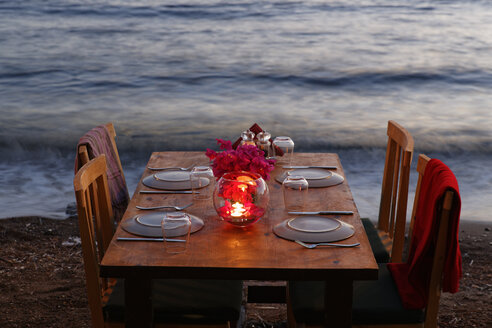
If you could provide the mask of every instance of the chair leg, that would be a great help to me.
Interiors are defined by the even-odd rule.
[[[396,324],[376,325],[353,325],[352,328],[424,328],[423,323],[418,323],[420,324]]]
[[[289,288],[288,283],[287,281],[286,293],[286,297],[287,317],[287,324],[288,328],[304,328],[307,326],[303,323],[298,323],[295,319],[294,312],[293,314],[292,304],[290,300],[289,293]]]
[[[287,282],[286,293],[286,297],[287,317],[287,324],[288,328],[296,328],[297,326],[295,318],[293,313],[292,306],[290,299],[289,292],[289,282]]]
[[[205,324],[203,325],[199,324],[193,325],[195,324],[156,324],[152,327],[157,328],[232,328],[236,327],[234,326],[229,322],[222,324]]]
[[[294,317],[293,312],[291,307],[290,302],[287,301],[287,324],[288,328],[296,328],[298,327]]]

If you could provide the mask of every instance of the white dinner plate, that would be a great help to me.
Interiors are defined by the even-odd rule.
[[[154,178],[157,180],[164,181],[176,182],[181,181],[185,181],[190,180],[190,171],[177,171],[169,170],[171,171],[166,171],[154,174]]]
[[[316,188],[334,186],[343,183],[344,179],[340,174],[321,169],[321,170],[326,172],[324,173],[329,175],[328,176],[324,178],[314,179],[306,179],[308,182],[309,188]],[[285,179],[287,176],[287,171],[285,171],[275,177],[275,180],[281,184],[282,184]],[[290,171],[288,172],[293,172],[294,171]]]
[[[308,232],[296,230],[291,228],[288,224],[291,219],[286,219],[281,222],[273,227],[273,232],[278,236],[285,239],[293,241],[298,240],[305,242],[311,243],[320,242],[331,242],[343,240],[349,238],[355,234],[355,230],[352,225],[349,224],[340,220],[339,219],[340,224],[339,228],[330,231],[313,233],[314,232]],[[322,217],[322,219],[326,220],[326,217]]]
[[[294,218],[287,221],[287,225],[291,228],[298,231],[315,233],[332,231],[337,229],[341,226],[341,222],[337,220],[332,218],[328,218],[317,216],[301,216]]]
[[[161,223],[165,215],[163,214],[159,214],[161,215],[149,215],[139,216],[135,217],[135,220],[139,223],[146,226],[153,227],[161,227]]]
[[[146,237],[162,237],[162,230],[160,224],[164,216],[164,212],[156,212],[150,213],[145,215],[132,217],[121,222],[121,227],[126,231],[133,234]],[[205,225],[202,219],[194,215],[187,213],[189,215],[192,224],[191,229],[191,234],[198,231]]]
[[[295,175],[303,176],[306,180],[311,180],[324,179],[330,177],[332,174],[332,172],[324,169],[312,168],[308,168],[304,169],[295,169],[292,171],[288,171],[288,175],[294,176]]]

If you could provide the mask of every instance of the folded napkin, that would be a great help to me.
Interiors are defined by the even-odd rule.
[[[75,173],[83,166],[82,162],[78,155],[78,150],[80,146],[85,145],[88,151],[89,159],[93,159],[102,154],[106,155],[107,171],[108,185],[110,193],[114,217],[115,222],[120,222],[130,200],[126,183],[123,173],[120,167],[116,153],[112,143],[112,137],[107,129],[106,125],[100,125],[89,131],[84,136],[80,138],[77,147],[75,163]]]
[[[255,135],[255,141],[256,139],[256,135],[261,132],[263,132],[262,128],[256,123],[254,123],[249,129],[249,131],[253,132]],[[278,156],[283,156],[284,153],[282,149],[274,145],[275,149],[275,155]],[[233,143],[232,148],[235,149],[239,146],[239,145],[242,139],[240,137]],[[273,145],[273,139],[270,139],[270,141]]]
[[[437,210],[442,202],[444,194],[449,189],[455,191],[455,196],[449,222],[449,234],[447,238],[446,255],[444,267],[444,278],[442,284],[442,291],[456,293],[459,288],[459,281],[462,276],[462,267],[458,236],[458,231],[461,203],[457,181],[452,171],[440,160],[432,159],[427,165],[423,176],[413,230],[412,240],[408,258],[406,263],[389,263],[387,266],[393,277],[403,304],[407,309],[421,309],[427,305],[428,297],[427,292],[430,280],[433,256],[436,244],[438,223]]]

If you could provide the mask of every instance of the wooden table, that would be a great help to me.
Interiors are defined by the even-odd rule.
[[[281,185],[273,178],[284,170],[277,166],[268,182],[270,193],[268,214],[258,222],[247,228],[238,228],[220,220],[214,209],[212,201],[192,205],[186,211],[203,219],[206,225],[191,237],[189,248],[184,254],[166,254],[162,243],[148,242],[129,242],[115,241],[118,236],[131,236],[119,226],[102,261],[100,274],[104,277],[125,278],[126,327],[150,327],[152,319],[151,294],[151,280],[155,278],[181,278],[259,280],[328,280],[326,307],[330,323],[334,327],[351,327],[352,286],[353,280],[377,279],[377,266],[346,179],[342,184],[325,188],[311,188],[308,193],[309,210],[325,209],[342,210],[352,210],[356,214],[340,216],[341,220],[354,225],[355,235],[343,242],[360,242],[361,246],[353,248],[325,248],[312,250],[306,249],[295,243],[278,237],[272,231],[273,226],[289,217],[284,207]],[[140,190],[149,190],[140,181],[122,220],[128,220],[137,214],[149,213],[135,209],[135,205],[149,206],[163,203],[181,205],[191,202],[191,195],[139,194]],[[148,166],[186,166],[196,163],[209,163],[203,152],[156,152],[151,155]],[[344,175],[341,163],[336,154],[320,153],[295,153],[293,160],[294,165],[336,165],[339,169],[335,172]],[[147,168],[142,177],[152,174]]]

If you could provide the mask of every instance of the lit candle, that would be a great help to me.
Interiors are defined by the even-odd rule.
[[[237,202],[232,205],[233,209],[231,212],[231,216],[234,217],[240,217],[244,214],[245,210],[243,205],[240,203]]]

